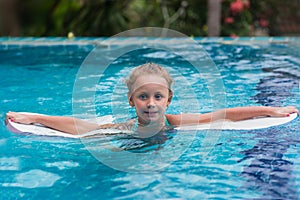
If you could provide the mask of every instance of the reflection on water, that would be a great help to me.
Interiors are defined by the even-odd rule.
[[[300,67],[298,67],[298,74],[293,74],[285,72],[279,71],[277,67],[277,69],[269,68],[265,68],[261,69],[266,73],[271,75],[269,76],[268,76],[260,80],[260,81],[256,88],[259,92],[258,94],[253,97],[253,99],[257,102],[262,105],[269,106],[282,106],[284,101],[288,98],[292,98],[294,95],[291,91],[295,88],[297,88],[299,83],[300,77]]]
[[[245,159],[251,159],[251,164],[243,169],[242,176],[248,180],[245,187],[249,189],[254,188],[262,192],[262,198],[269,198],[270,196],[274,199],[298,199],[297,191],[293,182],[294,178],[292,174],[293,166],[293,162],[284,159],[284,155],[291,146],[295,145],[300,141],[291,140],[289,136],[281,138],[288,132],[282,128],[271,128],[258,142],[253,148],[243,151]],[[277,56],[272,58],[274,61],[267,60],[264,64],[262,70],[266,77],[260,79],[259,83],[257,84],[256,89],[259,92],[251,98],[261,105],[270,106],[283,106],[287,104],[283,103],[290,98],[295,98],[295,94],[292,93],[293,89],[297,88],[300,80],[300,62],[294,63],[295,59],[291,56]],[[257,135],[261,138],[262,131]],[[267,63],[272,62],[271,66]],[[280,52],[284,54],[287,52]]]

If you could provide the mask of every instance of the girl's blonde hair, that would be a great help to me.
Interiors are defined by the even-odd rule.
[[[126,84],[128,88],[130,95],[133,91],[133,86],[139,76],[146,75],[156,75],[163,78],[167,81],[169,90],[172,94],[171,86],[173,82],[173,80],[170,75],[168,71],[162,67],[157,64],[153,63],[146,63],[135,68],[131,73],[126,81]]]

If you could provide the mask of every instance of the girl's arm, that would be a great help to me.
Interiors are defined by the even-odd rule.
[[[286,117],[293,113],[299,113],[295,106],[279,107],[256,106],[251,107],[240,107],[224,109],[217,111],[209,113],[203,114],[189,114],[171,115],[167,115],[168,120],[173,126],[187,125],[203,123],[208,123],[214,121],[225,119],[225,120],[236,121],[254,118],[255,117],[269,116],[274,117]]]
[[[76,134],[85,133],[96,129],[100,127],[96,124],[87,122],[76,118],[62,116],[58,116],[36,115],[31,115],[14,112],[8,112],[6,115],[6,120],[10,119],[14,122],[25,124],[39,123],[51,128],[64,132],[72,134]]]

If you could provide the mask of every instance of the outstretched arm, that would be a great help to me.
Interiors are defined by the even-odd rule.
[[[99,126],[96,124],[87,122],[76,118],[62,116],[58,116],[36,115],[32,115],[24,114],[16,112],[8,112],[6,115],[6,120],[10,119],[14,122],[25,124],[39,123],[51,128],[64,132],[72,134],[78,134],[88,132],[97,129]]]
[[[178,126],[183,125],[187,125],[203,123],[208,123],[214,121],[221,120],[223,119],[233,121],[237,121],[254,118],[255,117],[261,117],[265,116],[276,117],[286,117],[293,113],[299,113],[295,106],[279,107],[257,106],[252,106],[250,107],[240,107],[223,109],[218,111],[213,112],[204,114],[189,114],[171,115],[167,115],[169,122],[173,125]]]

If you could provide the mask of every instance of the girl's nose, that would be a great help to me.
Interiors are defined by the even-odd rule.
[[[153,98],[149,98],[149,100],[147,106],[149,108],[151,108],[155,106],[155,102]]]
[[[152,104],[148,104],[147,107],[148,109],[153,108],[156,106]]]

